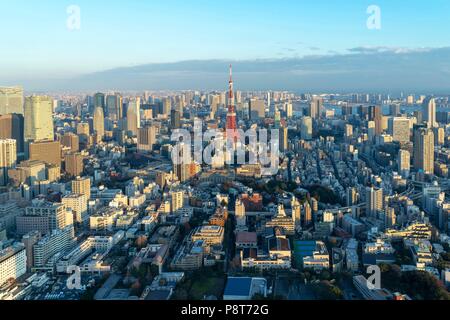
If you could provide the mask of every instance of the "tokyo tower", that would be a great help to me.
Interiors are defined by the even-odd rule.
[[[229,139],[233,139],[234,144],[235,143],[237,142],[239,137],[237,129],[237,121],[235,105],[235,98],[233,88],[232,70],[232,66],[230,64],[230,78],[229,82],[228,103],[228,110],[226,124],[226,130],[227,138]]]

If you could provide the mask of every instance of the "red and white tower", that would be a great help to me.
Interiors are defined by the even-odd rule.
[[[227,138],[229,139],[233,139],[234,144],[237,142],[239,137],[237,129],[237,120],[235,104],[235,99],[233,87],[232,71],[232,67],[230,64],[230,78],[229,82],[228,103],[228,110],[226,124],[226,130]]]

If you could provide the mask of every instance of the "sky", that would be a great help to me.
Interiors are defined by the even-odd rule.
[[[53,88],[58,81],[78,78],[117,68],[126,68],[151,64],[166,64],[195,60],[207,63],[211,60],[243,62],[253,62],[263,60],[277,60],[304,61],[305,57],[351,56],[373,54],[383,54],[387,51],[394,51],[401,55],[425,49],[429,50],[450,47],[448,15],[450,11],[450,0],[373,0],[369,1],[363,0],[270,0],[191,0],[187,1],[175,0],[70,0],[0,0],[2,40],[0,44],[0,85],[23,84],[33,89]],[[371,5],[379,6],[381,14],[381,29],[373,30],[367,28],[368,13],[367,8]],[[80,9],[80,29],[70,30],[67,26],[67,20],[73,17],[67,10],[73,4]],[[128,84],[116,84],[118,88]],[[94,80],[91,85],[99,85]]]

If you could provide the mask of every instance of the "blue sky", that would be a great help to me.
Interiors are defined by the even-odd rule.
[[[299,58],[310,55],[342,54],[355,47],[434,48],[450,46],[450,27],[448,20],[450,0],[412,0],[408,1],[396,0],[316,0],[312,1],[292,0],[263,1],[259,0],[192,0],[188,1],[172,0],[130,0],[126,1],[86,0],[63,1],[59,0],[0,0],[0,28],[2,32],[0,68],[0,81],[19,81],[23,79],[38,78],[44,73],[46,78],[56,78],[148,63],[162,63],[189,60],[229,59],[236,60]],[[382,30],[369,30],[366,26],[368,5],[379,5],[381,12]],[[66,26],[68,15],[65,11],[69,5],[78,5],[81,10],[81,30],[69,31]]]

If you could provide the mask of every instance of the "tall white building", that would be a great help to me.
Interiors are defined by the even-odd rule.
[[[138,96],[137,98],[131,99],[129,102],[127,110],[127,129],[133,136],[137,136],[138,134],[138,130],[141,126],[140,125],[141,120],[140,119],[140,99]],[[170,114],[170,109],[169,112]]]
[[[105,127],[104,112],[102,107],[96,107],[94,112],[93,121],[93,128],[95,133],[97,133],[97,136],[102,139],[104,137],[105,133]]]
[[[7,184],[8,180],[8,170],[15,167],[17,159],[17,153],[16,140],[10,139],[0,140],[0,186]]]
[[[384,210],[383,209],[383,190],[380,188],[367,187],[366,192],[366,215],[370,217],[376,217],[378,211]]]
[[[437,126],[436,117],[436,105],[435,100],[433,97],[429,96],[429,97],[425,98],[422,105],[423,113],[423,120],[427,122],[429,126],[429,127],[433,128],[433,127]]]

